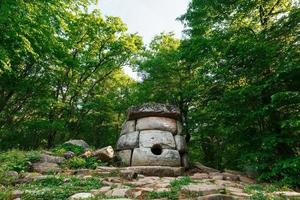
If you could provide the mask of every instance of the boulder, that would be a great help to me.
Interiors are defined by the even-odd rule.
[[[63,155],[65,159],[69,159],[75,156],[75,153],[71,151],[68,151],[63,154]]]
[[[187,150],[187,146],[186,141],[184,137],[180,135],[177,135],[173,138],[175,138],[176,148],[180,153],[185,153]]]
[[[146,131],[142,131],[140,132],[139,143],[139,147],[147,148],[151,148],[155,145],[159,145],[162,149],[175,149],[175,142],[172,133],[166,131],[152,130],[148,130]]]
[[[135,173],[140,174],[147,176],[151,176],[166,177],[175,177],[180,176],[183,174],[184,170],[182,167],[178,167],[160,166],[131,166],[124,169],[133,170]],[[146,183],[143,179],[141,185],[147,184]],[[153,182],[153,180],[150,180],[150,182]]]
[[[138,106],[137,106],[129,108],[127,112],[127,119],[130,120],[138,119],[144,117],[154,116],[161,117],[167,117],[175,119],[180,119],[181,115],[180,111],[176,106],[160,104],[156,103],[149,103]]]
[[[161,151],[159,155],[154,154],[151,149],[152,148],[135,148],[133,152],[131,165],[134,166],[172,166],[176,167],[181,165],[180,160],[180,156],[178,151],[169,149],[161,149]]]
[[[118,139],[117,146],[117,150],[121,150],[132,149],[136,147],[138,147],[138,140],[139,132],[135,131],[137,132],[132,132],[124,134]]]
[[[122,165],[123,164],[127,166],[130,166],[131,158],[132,150],[121,150],[123,151],[119,151],[117,152],[117,156],[120,160]]]
[[[97,150],[92,153],[93,157],[95,157],[103,161],[108,161],[114,158],[114,151],[112,147],[110,146],[106,147],[105,147]]]
[[[172,132],[170,133],[176,134],[177,128],[177,124],[176,120],[170,118],[162,117],[146,117],[137,120],[136,130],[140,131],[145,130],[158,130]]]
[[[59,164],[65,161],[65,158],[62,157],[49,155],[45,154],[41,154],[39,162],[40,160],[40,162],[55,163]]]
[[[38,163],[33,163],[32,167],[34,172],[43,173],[41,174],[46,173],[52,172],[56,173],[61,171],[61,169],[58,165],[57,163],[41,162],[36,162]]]
[[[64,143],[66,144],[70,144],[82,147],[85,149],[89,149],[89,145],[83,140],[70,140]]]
[[[94,197],[94,195],[90,193],[78,193],[76,194],[75,194],[70,197],[69,196],[69,200],[78,200],[85,199],[89,199]]]
[[[122,135],[127,133],[134,132],[135,130],[136,123],[135,120],[129,120],[131,121],[127,121],[122,125],[122,129],[120,134]]]

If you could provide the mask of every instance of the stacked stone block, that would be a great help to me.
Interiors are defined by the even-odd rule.
[[[127,113],[127,120],[123,125],[117,145],[117,153],[123,164],[130,166],[160,166],[181,167],[179,166],[187,167],[188,163],[187,158],[187,148],[185,140],[182,135],[182,125],[180,121],[180,111],[176,107],[168,105],[158,104],[144,104],[144,105],[130,108]]]

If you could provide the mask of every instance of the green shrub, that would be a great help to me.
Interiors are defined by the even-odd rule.
[[[71,144],[65,143],[66,144],[62,144],[53,149],[52,152],[56,154],[56,155],[63,156],[64,153],[68,151],[72,151],[71,152],[75,153],[75,155],[82,155],[80,154],[84,153],[84,149],[83,147]]]
[[[62,164],[64,168],[65,167],[69,168],[71,169],[75,169],[84,168],[86,167],[86,163],[87,164],[85,159],[80,157],[75,157],[68,159]]]

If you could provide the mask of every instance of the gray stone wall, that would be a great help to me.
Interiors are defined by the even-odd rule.
[[[187,146],[184,138],[182,135],[182,125],[180,121],[180,112],[176,107],[162,104],[147,104],[137,107],[133,107],[128,110],[127,119],[123,125],[117,145],[117,155],[125,166],[167,166],[178,167],[180,166],[187,167],[188,163],[187,156]]]

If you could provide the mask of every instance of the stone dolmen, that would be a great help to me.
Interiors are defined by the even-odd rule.
[[[143,104],[145,105],[129,108],[127,114],[127,119],[123,126],[117,145],[117,153],[123,164],[127,166],[160,166],[161,169],[168,167],[187,167],[188,163],[186,142],[182,134],[181,114],[179,109],[174,106],[161,104]]]

